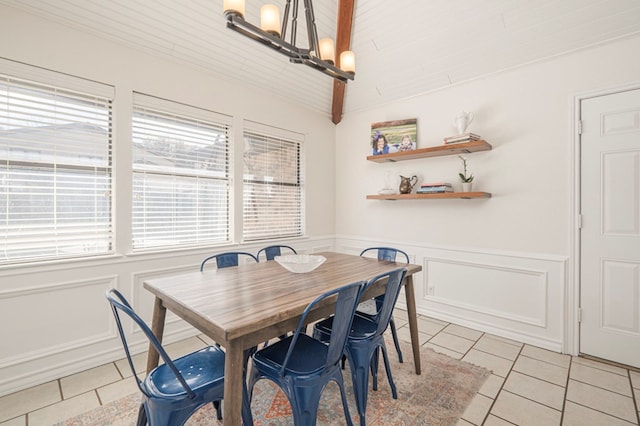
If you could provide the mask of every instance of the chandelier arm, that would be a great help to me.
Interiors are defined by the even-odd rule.
[[[296,45],[297,24],[298,12],[298,0],[293,0],[293,9],[292,22],[291,20],[292,25],[291,40],[290,44],[294,46]]]
[[[281,37],[284,41],[286,39],[286,35],[288,24],[290,7],[291,5],[291,0],[287,0],[285,6],[283,14],[283,17],[281,29]]]
[[[315,22],[315,17],[313,7],[311,0],[304,0],[306,20],[307,24],[307,29],[309,48],[315,56],[320,57],[319,43],[318,41],[317,30]]]
[[[322,72],[342,82],[346,83],[350,80],[354,80],[354,74],[349,73],[342,70],[329,63],[318,58],[314,56],[310,56],[300,62]]]
[[[291,61],[302,61],[306,55],[295,46],[275,36],[264,31],[260,28],[246,21],[240,15],[227,15],[227,27],[277,51],[278,52],[290,58]]]

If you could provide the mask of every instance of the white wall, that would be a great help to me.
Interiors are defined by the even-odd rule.
[[[152,300],[140,285],[146,277],[195,268],[207,250],[194,250],[164,255],[129,256],[127,240],[129,200],[129,113],[133,89],[234,116],[234,139],[237,143],[244,118],[306,134],[307,166],[307,232],[310,237],[292,242],[306,252],[330,249],[356,254],[365,246],[384,244],[406,249],[424,270],[416,280],[420,312],[560,351],[566,346],[566,286],[572,279],[572,183],[573,99],[578,94],[637,82],[640,74],[640,38],[630,39],[502,73],[378,108],[347,114],[335,129],[327,116],[306,111],[303,105],[294,105],[217,78],[214,71],[183,67],[0,5],[0,56],[116,86],[116,144],[118,257],[96,260],[0,269],[0,395],[60,377],[123,357],[103,294],[109,286],[120,287],[146,319],[150,318]],[[460,110],[473,111],[477,116],[469,129],[484,136],[495,149],[468,155],[470,170],[476,175],[475,188],[492,193],[492,199],[462,200],[367,201],[365,197],[383,186],[385,169],[405,175],[417,174],[421,181],[455,180],[461,164],[456,157],[440,157],[386,165],[368,162],[370,123],[401,118],[418,118],[418,147],[437,145],[453,131],[452,118]],[[192,334],[193,329],[169,316],[167,342]],[[256,251],[257,245],[245,245],[247,250]]]
[[[0,6],[0,57],[108,84],[115,86],[115,158],[117,255],[109,258],[0,268],[0,395],[61,377],[123,357],[122,348],[103,292],[110,287],[118,287],[146,319],[150,321],[153,299],[141,286],[146,277],[197,268],[205,254],[239,247],[254,252],[267,243],[235,245],[152,255],[131,255],[129,238],[130,184],[130,115],[133,90],[207,109],[232,116],[234,124],[232,140],[237,152],[235,182],[242,182],[242,120],[252,120],[304,134],[307,161],[305,174],[307,195],[306,224],[307,237],[287,242],[303,252],[332,249],[335,229],[334,127],[328,115],[321,115],[273,96],[256,92],[217,78],[213,70],[196,69],[163,60],[4,6]],[[195,333],[194,329],[172,316],[168,325],[167,342]],[[236,222],[241,216],[241,205],[236,198]]]
[[[348,114],[336,128],[336,171],[337,247],[348,251],[375,244],[390,244],[406,249],[425,270],[417,284],[419,312],[556,350],[566,350],[569,336],[565,329],[570,321],[565,305],[574,303],[565,294],[573,279],[573,196],[574,97],[583,93],[640,83],[640,36],[526,66],[377,108]],[[462,110],[475,112],[475,119],[468,130],[480,134],[493,146],[493,150],[466,155],[470,171],[475,175],[474,188],[492,193],[491,199],[414,200],[392,201],[366,200],[366,196],[383,187],[385,170],[406,176],[417,175],[420,181],[450,181],[459,188],[457,174],[462,168],[456,155],[381,164],[365,160],[370,151],[370,125],[374,122],[408,118],[418,118],[418,148],[439,145],[444,137],[454,134],[453,117]]]

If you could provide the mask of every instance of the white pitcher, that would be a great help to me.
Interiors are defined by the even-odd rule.
[[[474,116],[473,112],[469,112],[461,111],[454,119],[454,123],[453,123],[457,130],[459,134],[463,134],[468,126],[473,120]]]

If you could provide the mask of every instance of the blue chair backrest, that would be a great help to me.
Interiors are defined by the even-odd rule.
[[[388,326],[402,286],[402,282],[407,272],[407,268],[399,268],[392,271],[378,275],[369,280],[365,286],[365,290],[379,280],[383,279],[387,279],[386,289],[384,295],[384,299],[380,307],[378,305],[378,311],[374,318],[377,324],[377,333],[382,334]]]
[[[401,250],[395,248],[387,247],[371,247],[363,250],[359,255],[362,256],[366,253],[370,251],[377,251],[377,260],[393,261],[397,261],[397,255],[401,255],[404,259],[407,264],[410,263],[408,254]]]
[[[337,294],[337,299],[334,311],[334,317],[333,326],[328,349],[327,358],[325,364],[325,369],[337,364],[342,358],[350,331],[353,319],[365,282],[361,281],[346,285],[336,289],[327,292],[319,296],[310,303],[303,312],[298,325],[295,331],[290,345],[281,369],[281,375],[284,375],[289,359],[294,348],[299,335],[306,330],[306,317],[312,309],[322,301]]]
[[[151,396],[147,391],[142,380],[140,379],[133,363],[129,347],[121,320],[120,313],[123,313],[137,324],[158,353],[163,361],[172,371],[177,379],[191,398],[195,397],[195,394],[186,382],[152,331],[142,319],[137,315],[128,302],[120,292],[115,289],[111,289],[106,291],[106,297],[110,304],[117,326],[118,330],[126,355],[131,370],[136,379],[137,384],[142,393],[149,397]]]
[[[293,254],[297,254],[296,250],[290,246],[284,245],[272,245],[263,248],[259,250],[256,256],[260,260],[260,255],[264,252],[267,261],[274,260],[275,256],[279,256],[283,253],[280,250],[284,248],[290,250]]]
[[[205,265],[209,260],[214,259],[216,260],[216,265],[218,269],[228,267],[238,266],[239,262],[239,256],[248,256],[256,262],[259,260],[252,253],[238,251],[239,252],[229,252],[221,253],[210,256],[206,258],[201,262],[200,271],[204,270]]]

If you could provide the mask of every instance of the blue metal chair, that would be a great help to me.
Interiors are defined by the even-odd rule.
[[[106,291],[106,296],[111,306],[130,368],[143,395],[143,400],[138,413],[137,425],[141,426],[147,423],[154,426],[164,425],[171,426],[183,425],[196,410],[208,403],[214,403],[219,421],[222,417],[219,403],[223,398],[225,354],[219,347],[207,347],[173,360],[168,355],[149,327],[134,311],[121,293],[114,289]],[[158,353],[164,363],[147,374],[144,380],[140,379],[133,364],[120,313],[128,316],[142,331]]]
[[[275,256],[279,256],[282,254],[281,250],[286,249],[292,252],[293,254],[297,254],[296,250],[290,246],[284,245],[271,245],[260,249],[257,253],[256,258],[260,259],[261,254],[264,253],[267,261],[274,260]]]
[[[363,250],[360,254],[361,257],[368,252],[373,251],[377,251],[377,259],[380,260],[391,261],[396,262],[399,255],[403,261],[404,260],[406,264],[410,263],[408,254],[401,250],[389,247],[371,247]],[[395,322],[392,315],[390,322],[390,326],[395,347],[398,354],[399,362],[403,364],[403,358],[396,329]],[[384,295],[382,295],[375,298],[376,311],[380,309]],[[356,311],[363,315],[366,315],[370,317],[374,314],[362,312],[360,308]]]
[[[369,369],[373,377],[373,389],[377,391],[377,377],[379,352],[381,348],[389,383],[392,391],[392,397],[397,400],[397,391],[392,376],[386,347],[383,335],[389,325],[392,313],[399,294],[403,280],[407,271],[405,267],[375,276],[367,283],[363,291],[377,281],[383,279],[387,279],[385,296],[382,304],[377,314],[372,317],[366,316],[356,313],[351,326],[351,330],[347,340],[346,353],[350,365],[355,397],[362,426],[366,424],[365,418],[368,392]],[[315,324],[314,328],[313,337],[326,342],[336,325],[342,326],[340,318],[330,317]]]
[[[293,335],[278,341],[256,352],[252,357],[252,368],[249,374],[248,386],[249,402],[250,403],[255,383],[261,379],[269,379],[278,385],[287,396],[292,408],[294,425],[315,426],[320,398],[325,386],[332,380],[338,384],[340,391],[347,425],[352,425],[347,403],[340,363],[364,282],[356,282],[325,293],[313,300],[304,311]],[[331,330],[327,339],[328,345],[303,333],[307,317],[314,307],[326,299],[337,295],[334,316],[339,326]]]
[[[218,269],[227,267],[238,266],[240,256],[248,256],[256,262],[258,262],[257,257],[250,253],[238,251],[239,252],[229,252],[221,253],[210,256],[206,258],[201,262],[200,269],[201,273],[203,271],[206,263],[210,260],[215,259],[216,261],[216,265]]]
[[[294,254],[297,254],[296,250],[290,246],[284,245],[273,245],[262,248],[258,251],[256,255],[259,263],[260,257],[263,252],[267,261],[273,260],[277,256],[282,256],[282,249],[286,249],[290,251]],[[288,335],[283,335],[279,336],[280,339],[284,339]],[[266,347],[268,344],[268,340],[264,345]]]

